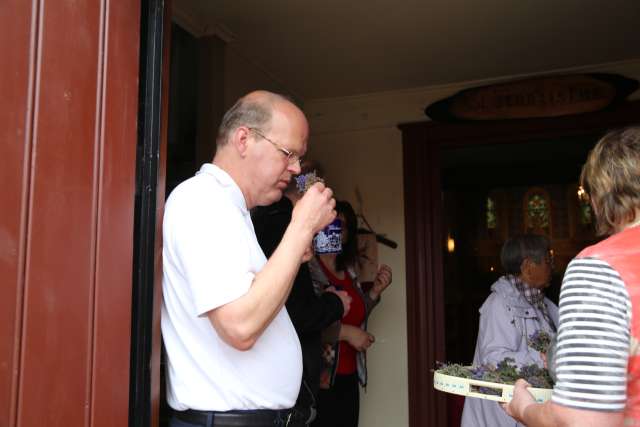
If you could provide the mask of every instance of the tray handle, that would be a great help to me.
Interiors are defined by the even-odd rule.
[[[508,402],[511,400],[510,389],[514,386],[506,384],[490,383],[480,380],[469,379],[467,385],[468,383],[468,388],[467,395],[470,397],[475,397],[498,401],[503,402]],[[483,393],[479,391],[474,391],[473,386],[479,387],[483,387],[501,391],[501,395],[496,395]]]

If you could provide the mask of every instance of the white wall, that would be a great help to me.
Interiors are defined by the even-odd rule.
[[[377,339],[368,352],[369,381],[366,393],[362,393],[361,426],[408,426],[407,399],[406,304],[404,256],[404,218],[402,184],[402,161],[400,147],[400,133],[396,128],[386,128],[355,131],[343,134],[329,134],[313,135],[310,144],[309,157],[319,160],[324,168],[327,182],[334,190],[337,198],[349,200],[357,213],[360,208],[356,194],[357,188],[361,196],[363,212],[368,221],[376,232],[385,234],[400,245],[396,250],[378,244],[379,261],[390,265],[393,270],[393,283],[383,294],[381,302],[374,311],[370,319],[369,330]]]
[[[392,266],[394,273],[394,282],[383,296],[383,300],[371,317],[370,328],[377,340],[368,353],[369,371],[369,383],[366,393],[361,393],[361,427],[408,426],[408,386],[406,327],[406,298],[403,183],[401,133],[397,128],[398,123],[428,120],[423,112],[426,105],[466,88],[485,85],[509,79],[523,78],[528,76],[510,76],[504,78],[440,86],[335,99],[310,100],[305,103],[305,110],[312,126],[308,157],[318,160],[324,166],[327,183],[335,190],[337,197],[348,199],[358,209],[355,188],[361,193],[366,217],[376,231],[387,234],[399,244],[398,249],[392,250],[380,245],[380,260]],[[615,72],[640,80],[640,60],[635,60],[568,70],[557,70],[552,73]],[[640,91],[632,95],[631,99],[640,99]]]

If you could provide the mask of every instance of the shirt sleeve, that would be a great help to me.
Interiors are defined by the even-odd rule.
[[[616,412],[624,410],[626,399],[627,363],[629,354],[630,336],[631,302],[625,286],[619,274],[606,262],[593,258],[576,258],[569,264],[564,277],[560,297],[560,315],[555,360],[555,370],[557,378],[552,397],[553,402],[565,406],[587,410],[595,410]]]
[[[182,210],[182,220],[176,224],[172,238],[177,260],[188,284],[195,305],[196,315],[200,316],[220,306],[239,298],[247,292],[257,272],[252,266],[251,257],[253,249],[251,245],[252,230],[248,228],[246,220],[238,208],[229,203],[201,203],[197,207],[185,206]]]

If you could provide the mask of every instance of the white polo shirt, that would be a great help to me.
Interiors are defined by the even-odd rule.
[[[163,224],[163,298],[161,325],[167,356],[167,399],[170,406],[177,410],[191,409],[224,411],[238,409],[281,409],[293,407],[301,385],[302,361],[300,343],[284,306],[249,351],[239,351],[227,344],[220,338],[207,317],[207,312],[239,298],[249,290],[255,275],[266,264],[266,259],[258,243],[244,198],[239,188],[228,174],[213,164],[205,164],[195,176],[187,180],[174,189],[166,203]]]

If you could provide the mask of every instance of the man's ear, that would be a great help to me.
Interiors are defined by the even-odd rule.
[[[231,143],[233,147],[241,157],[245,157],[249,146],[249,141],[250,137],[248,128],[242,126],[235,129],[229,142]]]

